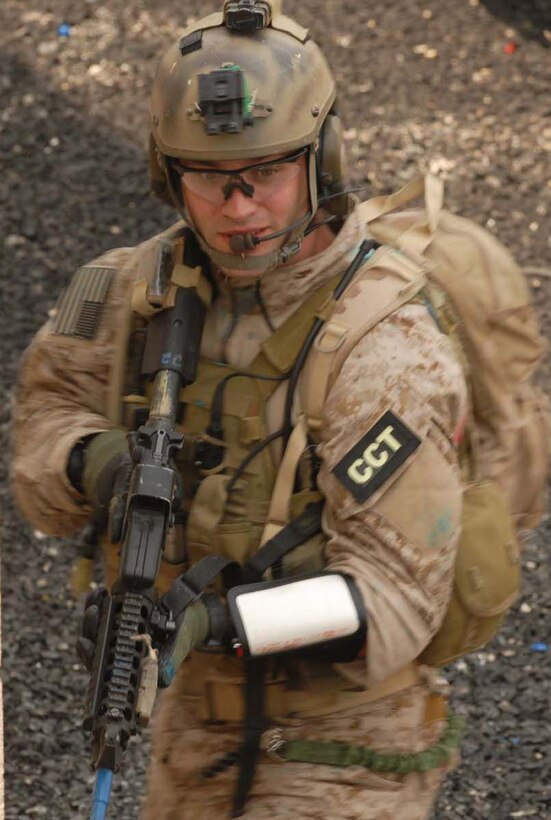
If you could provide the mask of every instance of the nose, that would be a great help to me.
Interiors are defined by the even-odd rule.
[[[235,186],[221,207],[221,213],[226,217],[235,221],[245,220],[252,216],[257,211],[257,204],[253,198],[248,196],[239,188]]]

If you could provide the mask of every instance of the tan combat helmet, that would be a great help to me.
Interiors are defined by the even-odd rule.
[[[278,252],[257,256],[246,256],[216,251],[197,235],[207,254],[217,263],[229,268],[266,270],[284,262],[299,248],[306,229],[321,204],[333,214],[344,215],[348,212],[349,198],[344,192],[341,123],[333,108],[336,94],[335,81],[320,49],[309,36],[307,29],[281,13],[281,0],[225,0],[222,11],[207,16],[185,30],[181,39],[164,54],[154,79],[151,100],[150,174],[153,191],[164,200],[176,205],[188,223],[192,224],[183,202],[180,183],[168,160],[248,160],[305,149],[308,157],[310,209],[300,224],[291,225],[283,247]]]

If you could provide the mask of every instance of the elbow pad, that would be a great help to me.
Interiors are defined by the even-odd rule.
[[[245,656],[253,657],[290,652],[298,657],[323,660],[334,663],[354,660],[363,647],[367,631],[366,613],[360,593],[352,578],[341,573],[323,572],[297,578],[237,586],[229,590],[227,603],[239,643]]]

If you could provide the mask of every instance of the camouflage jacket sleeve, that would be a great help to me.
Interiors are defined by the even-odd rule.
[[[462,488],[455,444],[464,424],[467,404],[465,380],[449,339],[439,331],[423,305],[411,303],[403,307],[368,333],[351,352],[331,389],[326,402],[321,432],[319,485],[326,498],[325,530],[328,537],[327,550],[328,568],[352,575],[362,592],[368,617],[367,682],[373,685],[417,657],[437,631],[445,613],[451,592],[455,552],[460,526]],[[365,676],[364,665],[356,671]]]
[[[130,253],[130,248],[111,252],[78,270],[60,298],[55,313],[38,332],[23,356],[13,408],[11,476],[14,495],[21,510],[34,526],[46,533],[58,536],[71,534],[85,524],[90,511],[83,498],[69,482],[66,471],[70,451],[81,437],[112,427],[106,418],[106,391],[113,354],[118,315],[126,298],[127,283],[119,272]]]

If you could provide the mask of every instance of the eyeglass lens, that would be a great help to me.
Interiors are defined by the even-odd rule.
[[[236,187],[259,202],[263,202],[296,177],[301,172],[298,158],[292,162],[286,161],[256,165],[241,171],[224,172],[198,169],[177,169],[186,188],[201,197],[215,204],[222,204],[231,194]],[[244,184],[240,184],[241,179]]]

